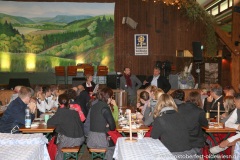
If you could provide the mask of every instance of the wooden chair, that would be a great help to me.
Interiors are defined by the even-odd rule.
[[[61,81],[64,81],[64,84],[66,84],[66,77],[65,70],[65,66],[55,66],[55,72],[56,80],[56,84],[60,84],[57,82]],[[63,79],[60,79],[61,78]]]
[[[69,77],[76,77],[77,75],[77,66],[67,66],[67,85],[69,81]]]
[[[99,158],[104,159],[105,155],[105,154],[107,150],[106,148],[89,148],[89,152],[91,153],[91,158],[92,160],[96,158]]]
[[[108,67],[106,66],[98,66],[97,69],[97,83],[102,84],[106,83],[106,77],[108,73]],[[100,77],[101,75],[101,81],[100,79],[99,75]]]
[[[77,64],[77,69],[78,71],[82,71],[83,73],[84,69],[85,68],[93,66],[92,65],[87,63],[83,63],[81,64]]]
[[[85,67],[84,70],[84,74],[86,77],[87,74],[94,75],[94,67],[92,66],[87,66],[89,67]]]
[[[106,66],[98,66],[97,69],[97,76],[107,76],[108,72],[108,67]]]

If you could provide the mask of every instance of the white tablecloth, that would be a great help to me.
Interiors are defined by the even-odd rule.
[[[47,149],[46,144],[48,141],[45,136],[41,133],[35,134],[16,134],[0,133],[0,155],[1,155],[0,159],[9,160],[17,160],[15,159],[22,160],[50,160],[50,158]]]
[[[168,149],[163,145],[161,141],[157,139],[153,139],[148,137],[141,139],[136,142],[127,142],[124,140],[128,137],[120,137],[122,138],[118,138],[115,149],[113,157],[114,158],[117,160],[131,160],[135,159],[140,160],[176,160],[176,159]]]

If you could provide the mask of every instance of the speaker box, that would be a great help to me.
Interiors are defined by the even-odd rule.
[[[201,42],[192,42],[193,54],[193,61],[197,62],[201,62],[203,59],[201,46]]]
[[[75,87],[87,81],[86,80],[84,77],[78,78],[74,77],[76,78],[72,78],[72,87]]]
[[[120,88],[120,77],[122,76],[112,75],[107,75],[107,86],[111,88],[112,89],[116,89]]]
[[[10,78],[9,80],[8,89],[14,89],[16,85],[17,86],[22,86],[31,87],[30,84],[30,82],[28,78]]]

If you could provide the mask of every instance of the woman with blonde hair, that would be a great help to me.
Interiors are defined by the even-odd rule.
[[[188,156],[196,154],[194,153],[196,152],[192,151],[190,146],[188,129],[183,117],[178,113],[178,110],[176,105],[173,99],[170,95],[166,94],[162,94],[159,98],[156,106],[154,112],[154,119],[153,126],[151,134],[152,139],[161,139],[161,141],[169,150],[171,152],[175,155]]]
[[[153,112],[159,98],[163,93],[164,95],[164,91],[162,89],[158,88],[159,89],[156,89],[153,95],[153,99],[151,100],[156,101],[155,105],[154,106],[150,105],[151,106],[146,107],[144,114],[144,119],[143,117],[144,125],[149,126],[153,123]]]
[[[225,108],[225,113],[222,114],[220,118],[222,119],[220,121],[223,123],[225,123],[231,115],[234,110],[236,107],[234,103],[234,97],[232,96],[225,96],[223,100],[224,110]]]

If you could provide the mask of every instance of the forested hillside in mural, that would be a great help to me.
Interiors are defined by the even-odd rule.
[[[75,65],[79,63],[92,63],[95,67],[98,65],[107,65],[112,72],[114,69],[114,14],[113,16],[114,5],[112,5],[112,13],[104,13],[100,12],[96,14],[90,13],[86,8],[83,12],[80,8],[84,6],[79,3],[74,3],[75,5],[71,3],[67,3],[73,6],[73,11],[72,15],[57,14],[57,10],[54,16],[47,16],[42,13],[36,16],[32,15],[28,16],[19,8],[19,16],[7,13],[0,13],[0,71],[21,72],[29,71],[38,72],[46,72],[53,71],[55,66],[62,65],[66,66],[71,65]],[[24,2],[9,2],[8,5],[14,5],[13,8]],[[25,1],[25,5],[36,6],[37,2],[27,3]],[[66,3],[59,4],[59,8],[63,9]],[[79,14],[74,9],[79,4]],[[52,3],[45,3],[44,6],[54,4]],[[47,14],[49,11],[41,7]],[[89,10],[92,8],[90,4],[88,4]],[[0,8],[0,12],[2,12],[1,6]]]

